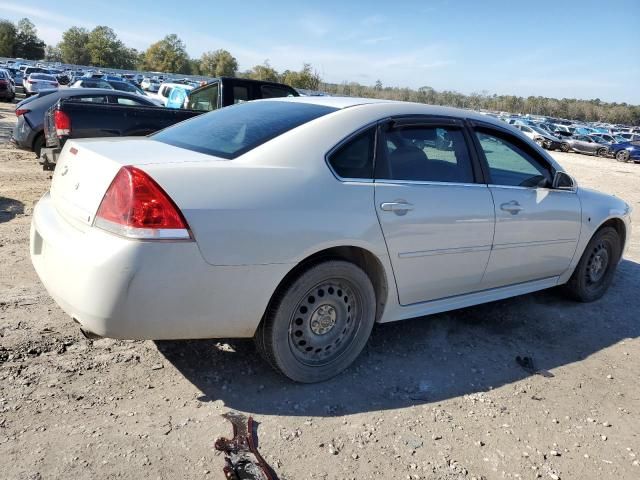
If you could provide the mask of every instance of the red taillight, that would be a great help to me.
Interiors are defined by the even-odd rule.
[[[54,110],[54,123],[57,136],[66,136],[70,135],[71,131],[71,122],[69,116],[65,112],[58,110]]]
[[[36,81],[32,80],[27,80],[27,83],[32,84],[37,83]]]
[[[8,82],[6,80],[0,79],[0,86],[4,86],[8,85]]]
[[[145,239],[191,239],[187,223],[178,208],[162,188],[147,174],[138,168],[126,165],[119,170],[104,196],[97,212],[95,222],[96,226],[120,235],[132,238]]]
[[[20,116],[30,112],[30,110],[28,109],[16,109],[15,111],[15,115],[18,116]]]

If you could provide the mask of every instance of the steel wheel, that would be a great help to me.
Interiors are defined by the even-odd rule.
[[[622,162],[627,162],[629,159],[630,155],[628,151],[626,150],[620,150],[616,155],[616,160]]]
[[[597,232],[586,247],[579,262],[564,289],[573,297],[579,301],[588,302],[596,300],[604,294],[610,285],[621,254],[621,240],[617,231],[611,227],[604,227]]]
[[[359,267],[349,262],[340,260],[329,260],[313,266],[299,274],[288,286],[277,293],[255,335],[255,342],[261,355],[279,372],[293,380],[306,383],[323,381],[341,372],[353,362],[367,342],[376,317],[376,295],[368,275]]]
[[[362,309],[360,305],[362,301],[349,281],[344,279],[335,278],[322,282],[305,293],[294,311],[290,322],[289,339],[292,352],[301,363],[312,366],[326,365],[342,355],[351,345],[361,320]]]
[[[599,156],[603,157],[606,156],[608,150],[605,148],[601,148],[597,150],[596,155]]]

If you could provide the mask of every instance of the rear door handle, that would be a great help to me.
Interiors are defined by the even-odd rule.
[[[397,202],[385,202],[380,205],[381,210],[389,212],[394,212],[398,214],[404,214],[408,211],[413,210],[413,205],[407,202],[401,201]]]
[[[512,201],[505,203],[501,204],[500,206],[501,210],[506,211],[512,214],[513,215],[518,214],[523,208],[517,201],[513,200]]]

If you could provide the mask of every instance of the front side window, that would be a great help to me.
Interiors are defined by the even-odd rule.
[[[103,95],[91,95],[93,96],[72,97],[68,100],[75,102],[79,102],[100,103],[107,103],[107,97]]]
[[[336,174],[342,178],[361,179],[373,179],[373,162],[375,146],[375,128],[371,128],[366,131],[359,134],[342,145],[329,156],[329,162]]]
[[[129,97],[123,97],[117,96],[119,97],[115,97],[115,99],[116,103],[120,105],[137,106],[149,106],[148,104]]]
[[[550,185],[552,180],[551,172],[546,163],[536,158],[535,152],[522,142],[515,138],[501,133],[479,129],[476,133],[477,138],[484,153],[490,172],[490,183],[496,185],[531,187],[546,187]]]
[[[385,135],[384,149],[386,156],[386,161],[381,164],[377,177],[393,180],[448,182],[459,183],[473,183],[474,179],[470,156],[463,132],[459,128],[448,126],[444,127],[430,126],[412,126],[389,129]]]

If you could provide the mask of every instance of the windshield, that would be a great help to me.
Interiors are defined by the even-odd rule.
[[[549,133],[541,128],[533,126],[530,127],[530,128],[537,133],[541,134],[542,135],[549,135]]]
[[[337,110],[336,108],[311,104],[269,101],[259,101],[238,104],[204,114],[161,131],[150,137],[155,140],[182,148],[227,159],[233,159],[286,132],[306,123]]]

